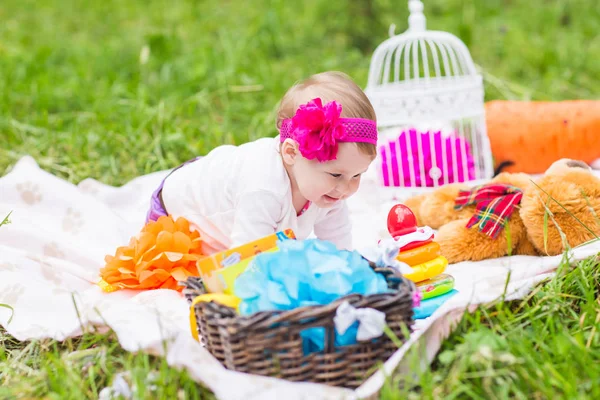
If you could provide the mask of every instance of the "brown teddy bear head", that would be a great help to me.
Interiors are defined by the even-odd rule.
[[[541,178],[536,181],[529,179],[521,203],[520,216],[526,229],[529,240],[540,254],[555,255],[561,254],[566,248],[571,248],[600,237],[600,179],[587,164],[581,161],[566,159],[562,159],[552,164]]]
[[[521,173],[512,173],[504,172],[499,174],[492,179],[492,182],[505,184],[517,187],[524,190],[528,187],[531,181],[531,177],[529,174]]]

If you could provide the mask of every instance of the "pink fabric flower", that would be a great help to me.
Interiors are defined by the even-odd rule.
[[[340,122],[340,117],[342,109],[341,105],[334,101],[330,102],[323,106],[320,98],[315,98],[306,104],[299,107],[295,115],[292,119],[292,129],[294,133],[295,140],[299,143],[299,149],[302,155],[308,159],[316,159],[320,162],[330,161],[336,159],[338,148],[338,141],[344,138],[345,134],[345,128]]]

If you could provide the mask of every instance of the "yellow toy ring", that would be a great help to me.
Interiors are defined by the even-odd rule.
[[[417,265],[412,267],[413,271],[411,274],[406,274],[405,277],[410,280],[416,283],[429,279],[440,274],[444,271],[448,264],[448,260],[444,256],[439,256],[434,259]]]

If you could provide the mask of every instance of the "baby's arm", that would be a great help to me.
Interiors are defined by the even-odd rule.
[[[280,199],[272,192],[260,190],[245,193],[241,195],[236,208],[233,226],[231,234],[232,247],[236,247],[274,233],[276,232],[278,222],[281,218],[282,207]]]
[[[349,216],[349,212],[346,203],[342,202],[341,204],[335,206],[327,212],[324,218],[316,223],[314,228],[314,232],[318,239],[331,241],[340,249],[352,250],[352,239],[351,228],[352,228]]]

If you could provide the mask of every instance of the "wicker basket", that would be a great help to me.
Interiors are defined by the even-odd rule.
[[[371,264],[375,271],[384,275],[392,292],[367,296],[350,295],[324,306],[309,306],[287,311],[259,312],[249,316],[239,316],[233,309],[215,302],[199,302],[194,307],[199,340],[226,368],[236,371],[285,379],[292,381],[305,381],[352,388],[360,386],[374,371],[378,363],[385,362],[398,348],[385,333],[381,337],[368,341],[341,347],[334,347],[335,330],[333,321],[337,308],[345,300],[356,308],[373,308],[386,314],[386,324],[401,342],[405,341],[403,327],[411,329],[413,322],[412,295],[415,285],[390,268],[376,268]],[[326,342],[324,351],[304,355],[301,331],[313,327],[325,327]],[[190,304],[196,296],[206,293],[200,277],[190,277],[184,283],[184,294]]]

